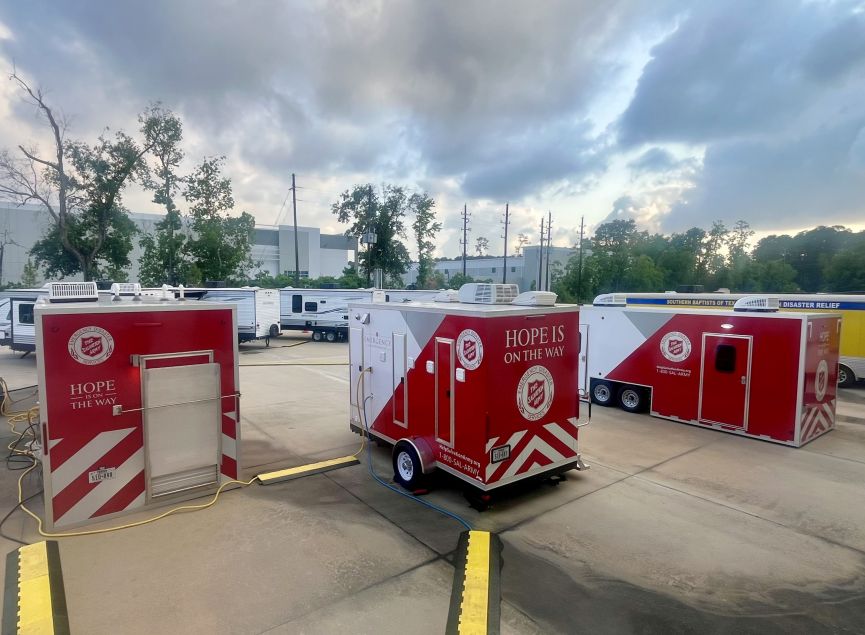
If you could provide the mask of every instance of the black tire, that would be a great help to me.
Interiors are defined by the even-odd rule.
[[[648,399],[648,395],[644,388],[635,386],[625,385],[618,390],[617,400],[621,409],[633,413],[638,413],[644,411],[646,407]]]
[[[612,382],[601,380],[592,380],[590,387],[590,397],[592,402],[600,406],[608,407],[613,405],[615,393]]]
[[[838,386],[844,388],[852,387],[856,381],[855,375],[851,369],[843,364],[839,364],[838,377]]]
[[[336,335],[334,331],[328,331],[325,333],[325,337],[328,342],[335,342],[336,340]]]
[[[312,332],[312,339],[315,341],[321,341],[322,339],[322,332],[317,330]]]
[[[422,463],[415,449],[412,444],[402,439],[395,445],[392,452],[392,461],[394,472],[394,481],[410,491],[414,491],[420,487],[424,479]]]
[[[269,337],[271,338],[275,338],[279,336],[280,334],[280,329],[278,325],[273,323],[270,327],[269,332]]]

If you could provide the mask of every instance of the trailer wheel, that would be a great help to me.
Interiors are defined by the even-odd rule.
[[[279,336],[280,334],[280,329],[278,325],[273,323],[270,327],[269,332],[269,337],[271,338],[275,338]]]
[[[611,382],[599,380],[593,380],[591,386],[591,399],[593,403],[602,406],[612,406],[614,395],[613,386]]]
[[[627,385],[620,388],[618,395],[618,402],[620,407],[627,412],[636,413],[643,411],[647,401],[645,391],[641,388]]]
[[[326,339],[328,342],[332,342],[336,341],[336,334],[332,331],[327,331],[325,335]]]
[[[393,448],[392,458],[394,471],[394,480],[408,490],[412,491],[418,488],[423,479],[423,470],[420,458],[415,449],[411,444],[405,441],[399,441]]]
[[[312,339],[315,341],[321,341],[322,339],[322,335],[321,331],[312,331]]]
[[[845,388],[853,386],[856,380],[855,375],[850,368],[840,363],[838,373],[838,386]]]

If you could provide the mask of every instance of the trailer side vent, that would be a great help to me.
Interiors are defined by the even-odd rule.
[[[94,301],[98,301],[98,289],[95,282],[52,282],[45,285],[48,291],[48,300],[52,303],[71,302]]]
[[[619,294],[613,293],[611,294],[602,294],[596,297],[593,301],[593,306],[615,306],[624,307],[627,303],[627,297],[623,294]]]
[[[511,304],[519,293],[517,284],[468,283],[461,286],[458,293],[459,301],[464,303],[481,304]]]
[[[779,310],[779,299],[774,296],[745,296],[736,301],[734,305],[734,311],[747,312],[775,312]]]
[[[552,292],[544,291],[530,291],[519,294],[512,302],[514,305],[529,306],[554,306],[557,298],[557,294]]]

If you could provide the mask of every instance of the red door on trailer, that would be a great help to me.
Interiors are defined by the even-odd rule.
[[[453,446],[453,421],[454,409],[453,405],[454,359],[454,341],[450,339],[436,338],[435,359],[435,374],[436,392],[435,401],[436,423],[436,435],[438,440],[448,446]]]
[[[723,424],[747,430],[747,414],[750,378],[751,336],[733,336],[717,334],[705,334],[703,345],[702,370],[699,417],[702,422]]]

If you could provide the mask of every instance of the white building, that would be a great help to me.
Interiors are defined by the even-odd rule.
[[[490,257],[470,258],[466,260],[466,274],[476,280],[491,280],[497,283],[504,281],[517,284],[520,290],[524,291],[538,288],[540,257],[540,246],[524,246],[522,256],[508,256],[506,265],[502,256]],[[441,272],[447,282],[456,274],[463,274],[463,262],[461,258],[434,262],[434,271]],[[572,248],[552,247],[550,251],[550,261],[551,269],[559,266],[563,269],[571,257],[578,252]],[[406,285],[416,284],[417,278],[417,263],[412,263],[408,271],[402,278]],[[541,288],[546,280],[546,247],[544,253],[544,270]]]
[[[25,205],[20,207],[8,202],[0,202],[0,245],[4,244],[2,261],[0,265],[0,284],[20,281],[29,251],[51,226],[52,220],[47,210],[40,206]],[[318,228],[308,227],[298,227],[298,249],[301,277],[340,276],[350,261],[356,260],[357,239],[339,235],[322,234]],[[284,273],[293,274],[295,269],[294,232],[292,226],[256,227],[255,240],[251,253],[252,260],[261,264],[249,273],[253,275],[260,270],[273,275]],[[157,222],[163,218],[162,214],[140,213],[131,213],[130,217],[142,233],[153,233]],[[130,258],[129,279],[135,281],[138,277],[138,264],[142,255],[138,240],[134,238]]]

